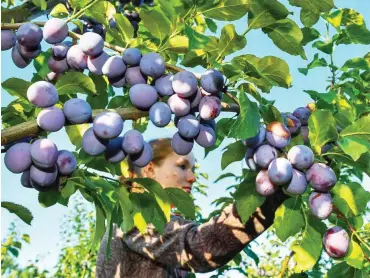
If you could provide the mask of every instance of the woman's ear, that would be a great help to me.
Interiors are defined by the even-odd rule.
[[[154,171],[154,167],[155,167],[153,162],[151,161],[148,165],[143,168],[143,172],[145,177],[154,179],[155,178]]]

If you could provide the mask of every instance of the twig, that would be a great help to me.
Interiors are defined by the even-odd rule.
[[[80,10],[75,14],[70,17],[66,20],[67,23],[72,20],[76,18],[80,18],[78,17],[81,16],[85,10],[91,7],[100,1],[101,0],[93,0],[93,1]]]
[[[294,253],[292,250],[291,253],[287,256],[285,258],[282,264],[282,268],[278,276],[277,277],[279,278],[283,278],[285,273],[287,270],[289,263],[290,259],[293,257]]]
[[[238,101],[233,95],[226,91],[223,93],[228,97],[236,104],[239,106],[239,102]]]

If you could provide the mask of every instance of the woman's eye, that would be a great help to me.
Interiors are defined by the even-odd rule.
[[[183,170],[187,169],[186,168],[186,165],[179,165],[179,167]]]

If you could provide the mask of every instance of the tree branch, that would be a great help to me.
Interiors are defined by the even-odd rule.
[[[36,120],[31,120],[2,130],[1,135],[1,144],[2,146],[10,143],[15,142],[25,137],[34,137],[44,130],[38,126]],[[142,111],[135,108],[120,108],[116,109],[96,109],[92,111],[92,118],[87,122],[91,124],[97,115],[104,111],[111,111],[116,112],[125,120],[134,120],[138,119],[142,117],[148,116],[148,111]],[[239,113],[239,107],[233,104],[222,103],[222,111],[229,112]],[[68,122],[67,121],[65,126],[74,125]]]

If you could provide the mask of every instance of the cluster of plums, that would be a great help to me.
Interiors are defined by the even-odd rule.
[[[106,111],[108,112],[103,112],[96,116],[93,122],[93,126],[84,133],[82,140],[82,149],[88,154],[92,156],[96,156],[104,153],[106,160],[112,163],[117,163],[123,161],[128,155],[133,164],[139,167],[145,167],[152,159],[152,151],[151,147],[144,139],[141,133],[136,130],[128,130],[123,136],[119,136],[123,129],[124,122],[118,113]]]
[[[93,126],[84,133],[82,141],[82,147],[85,152],[92,156],[97,156],[105,152],[105,156],[108,161],[114,163],[121,162],[128,154],[133,163],[139,167],[143,167],[151,161],[152,155],[152,151],[150,145],[144,141],[143,137],[140,132],[133,130],[127,131],[123,137],[118,137],[121,133],[123,129],[123,121],[118,113],[106,111],[96,116],[93,122]],[[28,100],[35,105],[44,109],[38,114],[37,121],[38,125],[43,129],[47,131],[54,132],[60,130],[65,124],[66,120],[73,124],[80,124],[88,122],[91,118],[92,114],[91,106],[84,100],[76,98],[72,98],[65,102],[63,109],[54,106],[58,100],[58,94],[56,89],[51,83],[44,81],[37,81],[28,88],[27,93]]]
[[[12,59],[15,65],[20,68],[24,68],[31,63],[32,59],[37,57],[41,52],[41,42],[43,38],[48,44],[56,44],[62,42],[68,35],[68,27],[65,21],[57,18],[54,18],[47,21],[44,26],[43,30],[37,25],[30,22],[22,24],[15,33],[11,30],[1,30],[1,47],[2,51],[12,49]]]
[[[77,161],[74,155],[70,151],[64,150],[58,150],[55,144],[50,139],[38,139],[31,144],[25,142],[13,144],[6,152],[4,160],[7,169],[14,173],[22,173],[21,178],[21,184],[25,187],[30,188],[34,188],[39,191],[44,191],[57,190],[59,185],[58,182],[60,176],[68,176],[72,174],[77,167]]]
[[[329,190],[335,186],[337,179],[333,170],[324,163],[314,163],[314,153],[308,146],[302,145],[293,146],[288,152],[285,157],[283,148],[287,147],[291,139],[291,134],[298,135],[301,127],[307,127],[308,119],[310,115],[309,110],[300,108],[292,114],[285,114],[285,122],[289,127],[279,122],[272,122],[265,127],[261,126],[256,136],[255,136],[242,141],[248,148],[245,156],[245,160],[249,168],[254,171],[259,171],[256,178],[256,189],[259,194],[263,196],[268,196],[273,194],[280,186],[284,187],[285,192],[294,195],[303,194],[307,189],[309,184],[313,190],[310,194],[308,204],[313,214],[318,218],[323,220],[329,217],[333,208],[333,202]],[[335,227],[328,230],[323,239],[325,249],[331,257],[338,258],[345,256],[348,250],[349,242],[349,238],[347,232],[339,227]]]
[[[180,155],[185,155],[191,152],[195,141],[199,145],[205,148],[214,146],[216,139],[216,126],[215,119],[219,116],[222,107],[221,105],[222,91],[224,87],[224,80],[222,74],[214,69],[210,69],[201,75],[200,82],[200,87],[198,87],[198,80],[193,73],[186,71],[179,72],[174,75],[165,75],[155,80],[154,86],[144,85],[135,85],[130,88],[130,98],[132,103],[139,109],[149,109],[149,117],[153,124],[158,127],[165,127],[171,120],[171,113],[175,115],[174,123],[178,130],[173,137],[172,142],[172,147],[175,152]],[[139,100],[141,99],[140,94],[144,95],[145,90],[147,95],[153,95],[151,99],[147,98],[147,103],[145,108]],[[162,97],[168,97],[167,103],[163,102],[156,102],[158,94]]]

